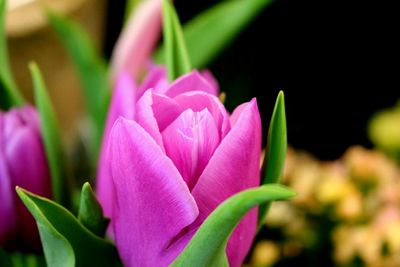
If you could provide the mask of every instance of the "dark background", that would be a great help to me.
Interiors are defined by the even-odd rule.
[[[257,97],[264,125],[268,125],[277,93],[282,89],[285,93],[289,143],[296,148],[305,149],[323,159],[334,159],[341,156],[348,146],[358,144],[370,147],[366,130],[368,119],[375,111],[395,104],[397,100],[399,84],[395,67],[398,68],[397,46],[398,22],[394,13],[396,9],[385,6],[382,2],[370,3],[366,1],[359,3],[351,1],[300,1],[276,0],[274,4],[267,8],[209,67],[219,81],[223,91],[227,92],[227,106],[230,110],[238,104],[253,97]],[[109,1],[108,29],[105,52],[109,56],[122,24],[121,16],[124,6],[123,1]],[[183,23],[206,8],[217,2],[210,0],[175,0],[175,5]]]

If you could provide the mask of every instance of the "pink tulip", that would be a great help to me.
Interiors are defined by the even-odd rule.
[[[211,212],[226,199],[236,193],[248,188],[258,186],[260,181],[261,127],[259,111],[255,99],[238,107],[230,116],[216,95],[217,91],[214,81],[207,80],[208,74],[203,75],[195,71],[180,78],[168,85],[161,79],[154,79],[152,84],[147,78],[145,87],[136,89],[134,84],[126,74],[119,78],[109,114],[108,128],[118,112],[125,117],[117,119],[108,137],[108,148],[105,153],[109,166],[109,176],[98,183],[99,188],[107,186],[112,222],[116,244],[122,260],[126,266],[168,266],[183,249],[199,227]],[[227,254],[231,266],[240,266],[249,250],[256,231],[257,210],[253,209],[240,223],[233,233],[228,243]],[[103,205],[107,203],[103,197]]]
[[[209,71],[204,71],[201,73],[195,72],[186,79],[182,79],[169,88],[166,71],[165,67],[152,65],[148,75],[143,81],[140,86],[136,86],[130,75],[126,72],[121,73],[114,89],[106,124],[102,145],[96,182],[96,190],[99,200],[102,205],[104,214],[108,217],[112,217],[113,195],[113,183],[111,177],[111,173],[108,163],[108,146],[111,129],[117,119],[121,116],[130,119],[134,119],[136,102],[144,93],[147,89],[152,88],[155,92],[164,93],[167,89],[172,92],[177,90],[176,88],[182,87],[182,82],[184,88],[191,88],[196,91],[196,87],[191,87],[190,83],[197,84],[202,83],[196,81],[201,81],[209,87],[207,92],[217,95],[219,90],[217,82]]]
[[[0,193],[1,197],[0,208],[0,245],[7,247],[32,250],[36,250],[41,247],[35,221],[16,194],[15,187],[19,186],[39,195],[47,197],[51,197],[51,188],[49,171],[40,132],[38,116],[35,110],[30,106],[26,106],[21,108],[14,108],[7,112],[0,111]]]
[[[145,69],[147,63],[160,36],[162,23],[162,0],[145,0],[140,3],[131,16],[116,44],[112,57],[111,64],[111,75],[114,81],[118,76],[122,70],[129,72],[133,77],[137,78],[141,70]]]

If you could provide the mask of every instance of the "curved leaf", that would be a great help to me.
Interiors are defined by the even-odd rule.
[[[295,195],[293,191],[286,187],[272,184],[273,185],[266,185],[256,188],[243,191],[231,197],[225,201],[213,211],[200,227],[189,243],[183,251],[171,265],[175,267],[178,266],[204,267],[213,266],[228,266],[228,263],[225,250],[230,235],[236,226],[249,210],[254,207],[268,201],[281,200],[289,199]]]
[[[107,241],[96,236],[83,226],[79,222],[68,210],[58,204],[47,199],[33,194],[21,188],[16,187],[17,193],[37,222],[45,254],[46,261],[49,266],[63,267],[78,266],[120,266],[119,258],[115,247]]]
[[[266,7],[274,1],[271,0],[232,0],[219,3],[206,10],[184,25],[183,29],[183,33],[191,63],[193,68],[203,68],[229,44],[241,31],[253,19]],[[165,49],[161,46],[156,52],[154,56],[157,63],[161,63],[165,62]]]
[[[31,72],[35,94],[35,100],[40,116],[41,131],[51,176],[53,199],[62,204],[69,204],[68,183],[68,177],[67,172],[66,159],[62,144],[60,131],[50,99],[38,66],[34,63],[30,63],[29,68]]]
[[[77,24],[67,19],[52,13],[48,13],[48,18],[51,25],[58,35],[66,49],[69,53],[73,63],[78,72],[81,82],[86,104],[93,126],[93,131],[94,137],[91,141],[90,145],[93,167],[97,163],[97,159],[102,137],[111,94],[106,66],[100,55],[98,55],[89,37]]]
[[[17,187],[17,192],[23,202],[28,209],[36,220],[42,242],[47,264],[50,266],[71,267],[75,266],[75,255],[70,243],[55,229],[52,224],[45,216],[42,212],[35,204],[26,191]]]
[[[171,5],[170,0],[163,0],[163,32],[165,43],[166,64],[168,73],[168,77],[171,82],[180,76],[191,71],[191,67],[189,58],[179,19],[175,10],[173,6]]]
[[[6,0],[0,0],[0,108],[7,109],[14,105],[23,105],[24,101],[22,96],[18,90],[17,86],[12,76],[10,68],[7,47],[7,43],[5,29]]]
[[[262,184],[278,183],[283,174],[285,163],[287,148],[287,140],[286,119],[284,99],[284,93],[280,91],[277,98],[274,109],[271,119],[269,128],[266,152],[266,156],[263,163],[263,175]],[[261,224],[264,218],[270,204],[262,204],[259,209],[259,224]]]

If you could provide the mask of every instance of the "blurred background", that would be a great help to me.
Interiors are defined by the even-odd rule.
[[[268,125],[279,89],[285,91],[289,149],[284,181],[300,194],[293,202],[274,204],[267,220],[267,226],[262,229],[248,260],[249,266],[400,266],[400,173],[398,165],[400,152],[400,107],[395,107],[398,100],[399,80],[395,71],[397,61],[395,17],[389,9],[366,1],[361,4],[333,1],[299,1],[277,0],[259,15],[208,67],[220,82],[221,89],[227,93],[226,106],[230,111],[240,103],[257,97],[264,125]],[[41,66],[64,131],[72,136],[76,119],[84,115],[78,80],[67,55],[54,33],[40,17],[36,1],[24,0],[10,6],[7,18],[7,32],[12,65],[16,79],[27,96],[32,99],[31,81],[26,66],[28,61],[34,59]],[[125,1],[97,0],[42,0],[54,9],[76,20],[85,28],[100,51],[109,59],[123,24]],[[183,24],[218,1],[214,0],[191,1],[175,0],[175,5]],[[268,130],[264,127],[264,138]]]
[[[283,89],[286,95],[289,142],[296,148],[308,150],[321,159],[336,159],[343,154],[348,146],[355,144],[372,147],[367,135],[367,121],[376,111],[393,105],[397,102],[399,82],[391,65],[395,67],[395,35],[391,34],[393,16],[378,16],[382,7],[366,4],[362,7],[348,3],[344,6],[332,1],[321,2],[276,0],[253,21],[224,52],[219,55],[209,66],[220,82],[222,90],[227,92],[227,107],[232,110],[238,103],[257,96],[264,122],[269,120],[277,92]],[[82,24],[100,50],[108,59],[122,27],[125,1],[89,0],[44,0],[40,1],[22,0],[12,0],[24,4],[20,7],[16,4],[10,8],[7,24],[12,62],[19,83],[25,82],[26,94],[31,95],[29,74],[25,67],[28,60],[35,59],[43,67],[45,74],[57,68],[57,72],[45,76],[51,90],[63,95],[54,99],[56,106],[63,106],[60,102],[66,99],[77,99],[59,112],[68,130],[72,125],[66,113],[81,114],[79,94],[69,95],[76,91],[64,87],[77,87],[77,81],[65,52],[55,35],[38,16],[40,10],[25,2],[44,2],[52,8],[72,17]],[[183,23],[217,2],[213,0],[192,1],[176,0],[175,5]]]

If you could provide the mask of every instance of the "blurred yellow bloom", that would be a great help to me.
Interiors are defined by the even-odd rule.
[[[279,257],[296,261],[297,257],[303,259],[307,257],[314,258],[321,247],[334,248],[330,252],[332,261],[339,266],[394,267],[400,266],[400,168],[396,163],[380,152],[356,146],[348,149],[342,159],[330,162],[320,162],[308,154],[289,149],[284,174],[283,182],[296,190],[299,194],[293,201],[273,204],[266,220],[267,228],[275,232],[274,238],[279,238],[275,243],[278,258],[262,265],[267,249],[263,248],[268,241],[268,248],[273,247],[269,241],[263,240],[256,247],[250,261],[250,266],[269,266],[276,261],[279,266],[285,266]],[[328,240],[329,244],[321,243],[321,240]]]
[[[258,243],[257,243],[254,249],[254,253],[252,254],[251,261],[251,265],[254,266],[266,267],[271,266],[278,260],[279,256],[280,253],[279,248],[275,243],[267,241],[262,241]]]

